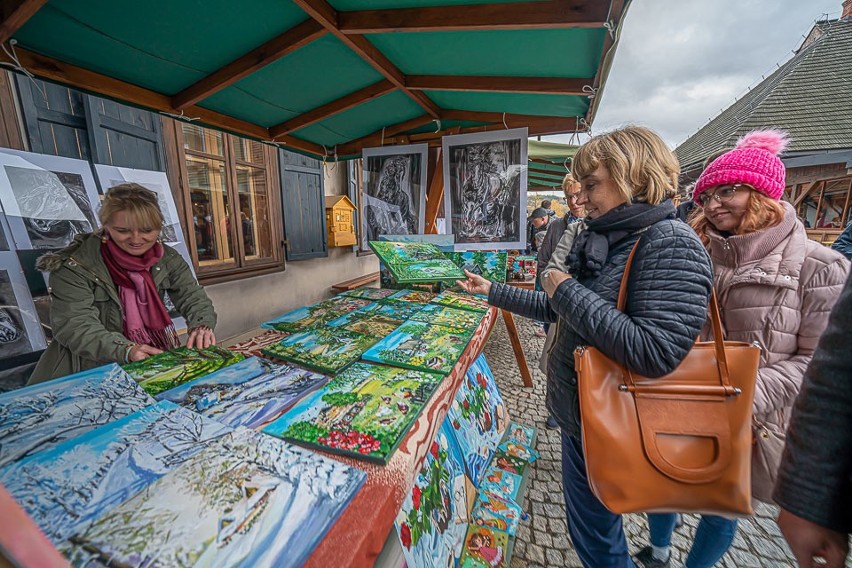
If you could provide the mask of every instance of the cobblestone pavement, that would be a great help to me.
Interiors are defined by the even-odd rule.
[[[534,383],[534,389],[524,389],[502,317],[499,318],[484,350],[512,419],[538,427],[537,451],[542,455],[533,465],[522,507],[530,514],[530,519],[520,527],[510,568],[569,567],[582,567],[568,537],[561,483],[561,448],[559,430],[546,430],[545,378],[538,368],[538,361],[544,339],[535,336],[532,321],[516,316],[516,322],[527,356]],[[735,542],[718,566],[729,568],[791,567],[796,564],[774,520],[777,513],[776,508],[760,505],[754,518],[740,522]],[[698,516],[687,515],[683,526],[673,536],[673,566],[683,566],[698,522]],[[631,553],[635,553],[648,544],[647,524],[643,515],[626,515],[625,526]]]

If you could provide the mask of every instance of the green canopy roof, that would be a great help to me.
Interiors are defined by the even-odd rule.
[[[315,154],[354,155],[364,146],[425,141],[438,143],[443,133],[528,126],[532,135],[584,130],[592,121],[597,92],[603,84],[617,31],[629,0],[244,0],[238,3],[224,0],[84,0],[23,1],[0,28],[0,42],[13,37],[20,66],[39,77],[218,128]]]

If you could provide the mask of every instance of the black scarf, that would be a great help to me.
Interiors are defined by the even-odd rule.
[[[618,206],[595,220],[586,220],[586,229],[576,236],[566,262],[570,273],[576,278],[580,278],[597,276],[605,263],[612,246],[637,231],[648,227],[662,220],[675,217],[676,209],[669,199],[658,205],[637,202]]]

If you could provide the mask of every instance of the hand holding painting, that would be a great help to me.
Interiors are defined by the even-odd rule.
[[[460,280],[456,281],[457,284],[470,294],[477,294],[488,295],[491,287],[491,282],[481,276],[468,271],[464,270],[465,275],[467,276],[467,280]]]

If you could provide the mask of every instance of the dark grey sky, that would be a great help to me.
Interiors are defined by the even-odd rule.
[[[605,131],[629,123],[645,125],[659,132],[671,147],[677,146],[726,108],[792,55],[817,19],[824,17],[835,18],[840,16],[842,0],[633,0],[623,24],[621,37],[592,129],[593,133]],[[568,136],[553,136],[544,140],[567,142]]]

